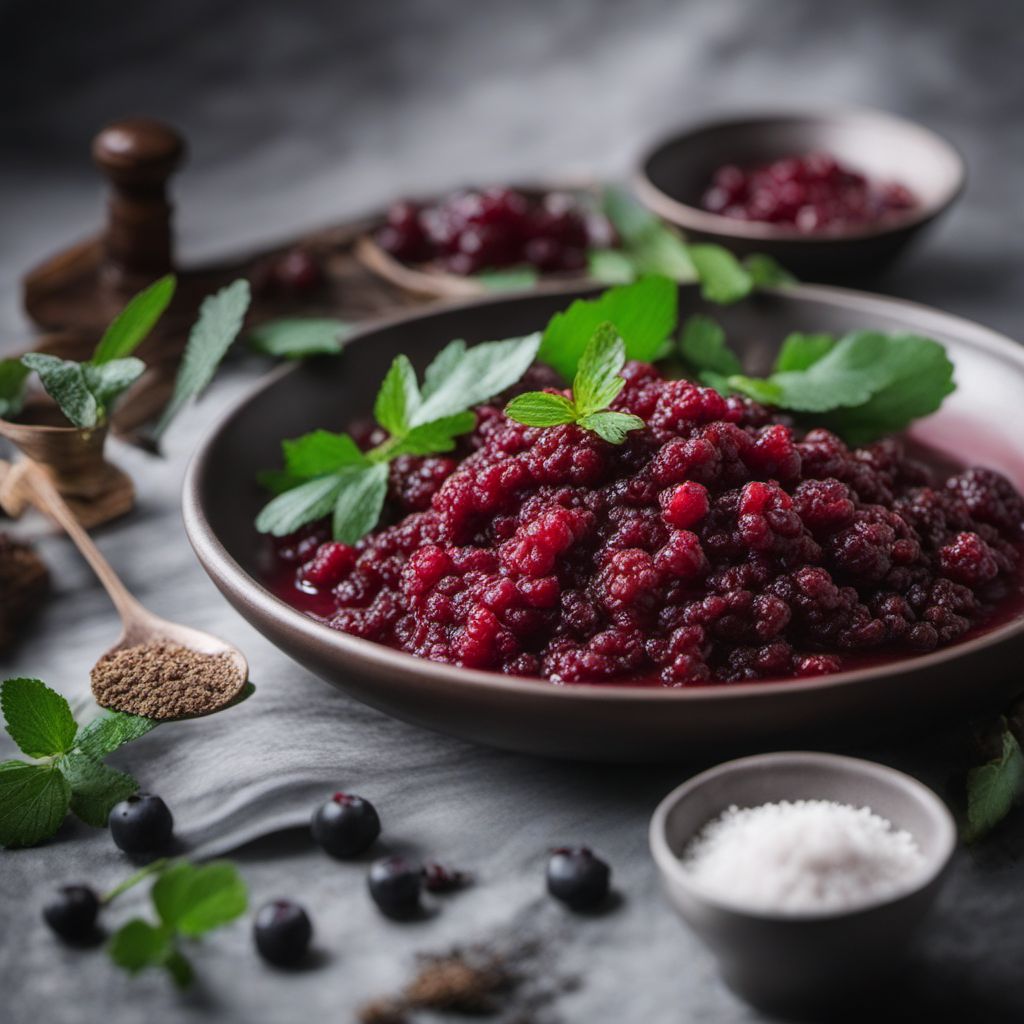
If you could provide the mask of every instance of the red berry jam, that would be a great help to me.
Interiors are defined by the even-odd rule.
[[[818,675],[950,644],[991,622],[1020,592],[1020,545],[1024,531],[1024,501],[1007,480],[990,469],[968,469],[944,480],[891,439],[854,451],[824,428],[800,434],[749,400],[729,398],[683,380],[666,380],[650,365],[630,363],[616,408],[642,416],[648,425],[617,447],[572,424],[539,430],[508,420],[496,405],[479,408],[477,427],[453,457],[403,458],[392,463],[386,525],[352,547],[328,539],[326,524],[316,524],[276,544],[289,600],[339,630],[444,663],[564,682],[650,682],[679,686]]]
[[[607,248],[616,244],[615,233],[608,219],[573,195],[556,191],[535,199],[510,188],[490,188],[482,191],[461,191],[434,205],[418,205],[404,200],[389,208],[386,223],[376,233],[377,244],[400,261],[413,264],[435,262],[449,272],[467,276],[482,270],[528,264],[543,273],[583,271],[588,248]]]
[[[719,168],[702,200],[702,207],[710,212],[741,220],[782,225],[809,234],[860,225],[870,225],[913,209],[918,205],[915,196],[902,184],[873,182],[863,175],[841,164],[830,154],[815,153],[781,159],[767,165],[743,168],[728,164]]]

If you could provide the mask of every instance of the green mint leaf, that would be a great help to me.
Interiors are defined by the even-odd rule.
[[[619,374],[625,362],[625,346],[612,323],[604,323],[597,328],[580,357],[573,383],[573,401],[579,418],[606,408],[612,403],[625,385],[625,381]]]
[[[400,455],[426,455],[451,451],[456,446],[456,438],[471,431],[476,423],[476,414],[469,410],[439,419],[412,428],[393,448],[388,449],[388,457],[393,458]]]
[[[107,947],[109,955],[115,964],[134,974],[151,967],[163,967],[175,952],[173,929],[166,926],[155,926],[141,919],[133,919],[126,923],[115,933]]]
[[[594,300],[575,300],[566,311],[555,314],[545,329],[538,358],[552,366],[568,380],[572,378],[585,348],[599,326],[607,322],[613,324],[624,343],[627,359],[651,361],[660,350],[665,339],[671,335],[676,328],[678,297],[676,285],[665,277],[648,277],[631,284],[611,288]]]
[[[251,297],[249,282],[239,279],[203,300],[198,319],[192,328],[178,372],[172,396],[156,426],[154,433],[156,437],[161,437],[175,416],[210,383],[218,367],[240,331]]]
[[[765,254],[756,253],[748,256],[743,260],[743,267],[752,279],[755,288],[768,287],[780,287],[797,283],[797,279],[782,266],[772,257]]]
[[[92,429],[100,423],[101,409],[86,382],[82,364],[62,359],[43,353],[29,353],[21,357],[22,364],[38,374],[44,388],[58,406],[66,418],[75,426],[81,429]]]
[[[588,275],[601,283],[611,285],[629,283],[635,280],[638,276],[634,263],[624,251],[616,249],[601,249],[588,252]]]
[[[731,252],[721,246],[713,244],[696,244],[688,246],[688,253],[696,269],[701,286],[702,294],[707,301],[724,305],[733,303],[747,296],[755,285],[752,277]]]
[[[697,268],[691,255],[690,248],[672,228],[660,222],[641,238],[629,245],[628,254],[638,276],[655,274],[666,277],[677,283],[690,283],[698,279]]]
[[[260,325],[250,332],[247,339],[248,346],[253,350],[269,356],[291,359],[300,359],[316,355],[334,355],[342,350],[344,337],[351,331],[351,326],[340,320],[324,318],[288,318],[271,321]]]
[[[1024,757],[1017,739],[1004,722],[1001,753],[999,757],[981,766],[971,769],[967,777],[967,816],[965,839],[969,842],[974,842],[986,834],[1008,814],[1016,800],[1024,790]]]
[[[617,445],[623,443],[630,431],[641,429],[645,426],[643,419],[632,414],[609,411],[600,411],[581,417],[578,421],[580,426],[597,434],[606,441]]]
[[[121,712],[107,711],[80,729],[74,741],[74,750],[98,761],[125,744],[140,738],[156,727],[159,723],[153,719]]]
[[[13,678],[0,683],[0,704],[8,732],[21,751],[30,757],[41,758],[63,754],[71,750],[74,745],[77,727],[67,700],[40,680],[29,678]]]
[[[334,505],[333,522],[333,538],[349,544],[354,544],[374,528],[379,520],[387,492],[388,472],[387,463],[381,462],[362,468],[346,470],[337,475],[340,486]]]
[[[260,512],[255,524],[258,531],[276,536],[286,536],[302,526],[328,515],[334,506],[343,485],[338,473],[308,481],[273,498]]]
[[[411,426],[418,426],[464,411],[484,402],[510,387],[520,379],[535,359],[541,342],[539,333],[527,337],[481,343],[464,350],[460,359],[456,363],[449,355],[445,357],[447,374],[443,381],[439,379],[439,370],[429,376],[432,388],[411,420]]]
[[[190,986],[194,977],[194,973],[191,964],[187,958],[175,947],[169,953],[162,965],[168,972],[177,987],[183,990]]]
[[[175,291],[176,279],[172,274],[159,279],[132,298],[107,328],[90,361],[96,366],[130,356],[154,327],[170,303]]]
[[[279,495],[298,486],[304,482],[306,478],[300,477],[283,470],[263,470],[256,474],[257,483],[263,488],[275,495]]]
[[[196,937],[230,922],[245,913],[247,906],[247,889],[235,866],[228,861],[214,861],[199,867],[180,860],[163,871],[154,884],[151,893],[152,900],[161,920],[166,927],[188,937]]]
[[[825,333],[803,333],[795,332],[785,338],[774,366],[774,373],[806,370],[827,355],[836,345],[836,339],[832,335]]]
[[[577,410],[573,402],[563,396],[546,392],[527,392],[512,399],[505,409],[506,416],[525,425],[533,427],[548,427],[575,422],[577,418]]]
[[[0,418],[11,418],[17,415],[21,410],[24,399],[25,383],[31,372],[30,368],[22,363],[20,359],[9,358],[0,360]]]
[[[421,391],[421,396],[424,401],[430,398],[443,386],[459,365],[465,356],[466,350],[466,342],[460,339],[452,341],[442,349],[427,367],[424,373],[424,379]]]
[[[70,787],[61,772],[51,765],[36,765],[18,761],[0,762],[0,845],[6,848],[32,846],[54,835],[66,816],[70,799]]]
[[[131,775],[105,765],[84,754],[74,753],[60,759],[59,766],[71,788],[70,810],[88,825],[101,828],[106,826],[110,812],[115,805],[138,790],[139,784]]]
[[[317,430],[296,439],[283,441],[282,446],[286,469],[291,476],[299,478],[310,478],[325,475],[346,467],[366,464],[367,458],[349,435],[334,433],[324,430]]]
[[[826,417],[825,422],[853,446],[864,445],[886,435],[900,432],[913,421],[936,411],[946,396],[955,390],[954,369],[942,345],[931,339],[908,335],[889,336],[885,364],[891,376],[889,383],[856,408],[842,408]],[[820,363],[807,372],[813,372]]]
[[[703,371],[698,374],[698,380],[703,386],[712,388],[717,391],[724,397],[728,397],[736,393],[736,389],[730,386],[730,378],[713,371]]]
[[[640,240],[653,228],[662,223],[624,188],[613,186],[607,186],[602,197],[602,209],[613,225],[623,244],[627,246]]]
[[[535,286],[539,278],[538,272],[530,267],[516,267],[508,269],[483,271],[474,275],[472,280],[478,283],[488,291],[497,292],[519,291],[528,290]]]
[[[133,384],[144,372],[146,368],[142,361],[134,357],[127,357],[108,361],[99,365],[83,364],[82,371],[86,385],[93,395],[97,403],[104,412],[109,411],[113,401]]]
[[[697,314],[689,317],[684,326],[680,341],[680,351],[685,361],[690,368],[698,373],[709,372],[726,377],[742,373],[742,366],[738,358],[727,346],[724,330],[714,319],[701,314]]]
[[[724,394],[738,392],[762,404],[773,406],[780,406],[783,402],[783,390],[770,379],[755,378],[739,374],[735,374],[723,379],[725,391],[716,383],[711,385]]]
[[[421,400],[415,372],[409,360],[404,354],[399,354],[393,361],[379,389],[374,406],[374,416],[378,423],[393,437],[401,436],[407,432],[411,424],[411,419],[418,409]]]

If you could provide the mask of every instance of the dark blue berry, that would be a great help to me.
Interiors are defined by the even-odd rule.
[[[552,854],[547,867],[547,887],[550,894],[575,910],[594,909],[608,897],[611,873],[609,866],[585,847],[556,849]]]
[[[311,829],[314,840],[331,856],[342,859],[357,856],[370,847],[381,833],[380,818],[372,804],[358,796],[338,792],[317,809],[312,818]]]
[[[108,821],[112,837],[116,845],[125,852],[136,854],[157,851],[167,846],[171,839],[173,831],[173,818],[167,806],[161,798],[152,794],[138,793],[115,805],[110,813]]]
[[[369,892],[379,909],[387,916],[397,918],[413,917],[419,909],[424,880],[424,872],[420,864],[400,856],[391,856],[374,862],[371,866],[368,877]]]
[[[100,907],[100,902],[95,892],[89,887],[82,885],[66,885],[59,888],[56,894],[45,906],[43,912],[44,919],[51,929],[67,943],[84,943],[96,933],[96,922]]]
[[[260,955],[268,962],[277,966],[295,966],[306,956],[312,938],[313,930],[310,918],[301,906],[291,901],[281,899],[272,901],[261,908],[255,918],[253,932],[255,944]]]

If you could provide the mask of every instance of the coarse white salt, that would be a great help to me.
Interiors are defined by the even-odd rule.
[[[852,910],[910,887],[910,883],[924,871],[925,859],[912,836],[868,808],[822,800],[769,803],[750,808],[732,806],[702,829],[683,851],[680,858],[692,882],[709,896],[749,910],[783,913],[823,912]]]

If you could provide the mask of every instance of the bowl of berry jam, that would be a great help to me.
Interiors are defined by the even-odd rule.
[[[366,267],[401,288],[416,295],[440,298],[474,297],[495,290],[529,289],[543,283],[562,287],[586,279],[590,253],[618,246],[614,227],[602,211],[598,190],[590,187],[537,187],[492,186],[458,190],[442,197],[425,200],[402,199],[392,204],[377,227],[357,242],[356,255]]]
[[[652,211],[686,231],[689,238],[721,243],[739,254],[768,253],[804,280],[824,280],[875,277],[960,195],[965,181],[964,160],[950,143],[926,127],[883,112],[853,110],[770,114],[714,120],[678,133],[656,145],[643,160],[634,182],[639,197]]]
[[[835,288],[794,285],[723,307],[708,305],[694,285],[677,288],[680,318],[701,314],[717,320],[748,375],[767,371],[783,337],[887,333],[903,347],[922,334],[943,346],[958,385],[935,413],[917,420],[908,433],[850,445],[811,415],[801,421],[673,375],[666,364],[625,363],[612,406],[630,432],[617,443],[578,422],[531,428],[508,415],[508,395],[476,405],[455,445],[441,454],[394,457],[383,476],[355,450],[386,452],[389,439],[358,425],[372,415],[394,421],[398,392],[378,406],[373,397],[400,354],[430,393],[442,376],[434,360],[443,351],[448,374],[485,339],[527,337],[592,290],[493,297],[373,324],[356,332],[340,356],[278,371],[233,410],[200,446],[187,475],[183,500],[187,532],[201,563],[231,603],[273,643],[326,681],[397,718],[486,744],[542,755],[620,761],[681,759],[797,743],[861,742],[888,729],[925,728],[940,717],[1007,699],[1020,684],[1014,669],[1024,651],[1020,545],[1024,459],[1013,440],[1024,432],[1024,351],[1009,339],[973,323],[914,304]],[[285,537],[256,532],[269,507],[265,471],[281,464],[281,442],[322,430],[351,432],[345,443],[317,434],[310,455],[342,460],[341,477],[311,484],[324,517]],[[355,540],[334,534],[327,515],[337,490],[360,480],[344,515],[365,507],[377,486],[379,517]],[[518,386],[538,391],[552,380],[535,367]]]

